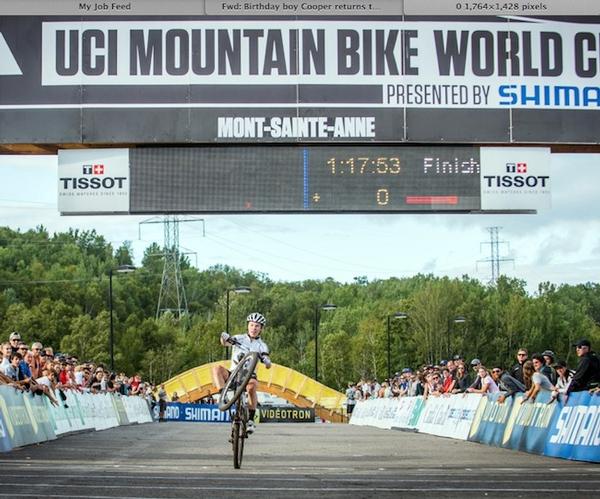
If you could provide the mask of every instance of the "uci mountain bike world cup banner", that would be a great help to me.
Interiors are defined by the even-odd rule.
[[[116,142],[273,141],[390,141],[597,142],[600,100],[600,31],[597,17],[561,18],[484,17],[475,18],[347,17],[213,17],[181,18],[91,17],[63,18],[13,16],[0,19],[0,136],[2,141]],[[42,116],[53,121],[52,131],[39,124]]]

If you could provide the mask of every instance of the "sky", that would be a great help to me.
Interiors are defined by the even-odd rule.
[[[467,274],[486,283],[491,277],[489,227],[499,227],[500,257],[508,259],[501,263],[500,273],[526,281],[529,293],[535,293],[540,282],[575,284],[600,281],[600,154],[552,154],[552,208],[533,215],[435,215],[431,214],[343,215],[196,215],[197,222],[180,223],[180,248],[200,271],[219,264],[262,273],[276,281],[296,281],[332,278],[341,282],[352,282],[355,276],[366,276],[369,280],[408,277],[420,273],[457,277]],[[143,224],[150,216],[60,216],[57,207],[57,165],[55,156],[28,156],[0,155],[0,225],[23,231],[42,225],[51,233],[66,231],[71,227],[83,230],[95,230],[116,247],[126,240],[131,242],[136,263],[140,263],[145,248],[154,242],[163,244],[163,229],[161,224]]]

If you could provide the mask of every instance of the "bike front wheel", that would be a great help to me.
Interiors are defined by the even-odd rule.
[[[226,411],[237,401],[245,389],[253,374],[259,359],[258,352],[247,352],[237,365],[228,378],[220,394],[218,403],[220,411]],[[228,393],[232,391],[232,396]]]
[[[235,469],[240,469],[241,467],[243,456],[245,433],[242,421],[235,421],[232,425],[232,432],[233,454],[233,461]]]

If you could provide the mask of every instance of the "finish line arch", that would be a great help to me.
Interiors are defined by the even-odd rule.
[[[299,407],[313,407],[317,416],[324,420],[332,422],[347,422],[348,420],[344,409],[345,395],[324,385],[305,375],[290,368],[273,363],[271,369],[267,369],[260,363],[257,369],[258,390],[280,397]],[[170,396],[176,391],[181,402],[193,402],[217,392],[212,383],[211,372],[212,368],[217,365],[228,367],[229,359],[202,365],[184,372],[164,382],[166,392]]]

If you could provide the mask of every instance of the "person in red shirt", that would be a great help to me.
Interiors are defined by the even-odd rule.
[[[141,376],[140,378],[139,374],[135,374],[131,381],[130,382],[130,393],[131,395],[135,395],[139,394],[141,381]]]
[[[69,376],[68,369],[67,371],[68,365],[67,363],[64,359],[60,364],[60,370],[58,374],[58,380],[60,384],[66,387],[71,383]]]
[[[444,368],[442,371],[442,387],[440,392],[444,394],[451,394],[455,386],[456,382],[454,377],[448,368]]]

